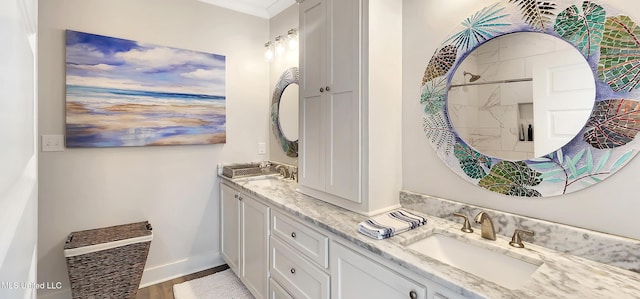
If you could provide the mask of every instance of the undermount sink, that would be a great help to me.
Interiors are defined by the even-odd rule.
[[[270,175],[265,175],[256,177],[246,178],[246,182],[255,185],[262,187],[268,187],[275,186],[275,185],[280,178],[277,176],[272,174]]]
[[[459,269],[510,289],[517,289],[527,282],[531,275],[542,265],[542,261],[534,260],[528,257],[528,261],[493,251],[487,248],[480,247],[461,240],[438,233],[433,233],[422,239],[408,245],[408,248],[420,254],[425,255]]]

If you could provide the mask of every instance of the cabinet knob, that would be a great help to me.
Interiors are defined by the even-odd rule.
[[[325,89],[327,92],[330,91],[330,86],[326,86]]]
[[[290,270],[291,274],[295,274],[296,271],[295,268],[291,268]]]
[[[239,199],[241,202],[243,199],[243,197],[240,196]]]
[[[292,232],[291,235],[292,238],[296,238],[296,233],[294,232]]]
[[[418,298],[418,294],[414,291],[413,290],[409,292],[409,298],[413,299],[417,299]]]
[[[324,88],[322,86],[319,90],[321,93],[324,92]]]
[[[234,198],[238,199],[236,198],[239,198],[239,196],[240,195],[236,194],[235,193]]]

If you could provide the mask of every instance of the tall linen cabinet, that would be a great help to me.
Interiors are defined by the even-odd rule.
[[[299,6],[300,46],[300,104],[299,191],[306,194],[364,215],[372,215],[398,207],[398,194],[401,184],[402,27],[402,0],[304,0]]]

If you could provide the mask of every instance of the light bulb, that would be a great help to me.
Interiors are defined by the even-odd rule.
[[[274,55],[271,45],[271,42],[267,42],[266,44],[265,42],[265,57],[268,61],[272,59]]]
[[[282,36],[277,36],[275,39],[275,52],[276,56],[281,56],[284,52],[285,50],[282,39]]]
[[[297,36],[296,29],[291,29],[288,31],[288,35],[287,37],[288,41],[288,45],[291,50],[296,49],[298,46],[298,41]]]

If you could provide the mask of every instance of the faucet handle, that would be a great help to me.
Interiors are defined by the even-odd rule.
[[[522,229],[515,229],[512,239],[509,243],[509,245],[510,245],[517,248],[524,248],[524,244],[522,242],[521,238],[520,233],[523,233],[528,235],[533,236],[535,235],[533,231]]]
[[[284,179],[288,179],[290,175],[289,172],[288,168],[281,164],[277,165],[275,169],[277,170],[280,175],[282,175]]]
[[[462,226],[461,231],[468,233],[472,233],[473,231],[473,230],[468,219],[465,215],[455,212],[457,213],[453,213],[453,217],[454,216],[460,217],[464,219],[463,228]]]

